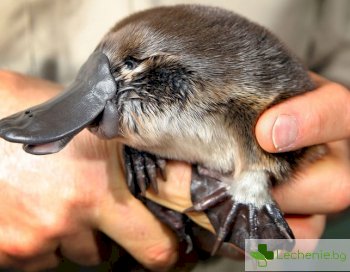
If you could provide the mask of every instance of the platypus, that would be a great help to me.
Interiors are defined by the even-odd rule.
[[[287,153],[271,154],[260,148],[254,135],[254,128],[258,118],[264,110],[288,98],[313,90],[315,86],[301,62],[272,34],[266,29],[232,12],[219,8],[196,5],[179,5],[166,7],[158,7],[134,14],[117,23],[103,38],[79,72],[74,82],[63,93],[47,102],[0,120],[0,136],[11,142],[23,143],[25,151],[34,154],[46,154],[58,152],[78,133],[85,128],[104,139],[116,138],[125,145],[124,155],[129,187],[136,194],[142,196],[149,186],[157,190],[156,174],[158,169],[164,174],[165,160],[176,160],[185,161],[193,165],[193,177],[191,191],[193,206],[183,212],[206,212],[214,227],[216,240],[212,248],[212,253],[216,252],[225,240],[244,249],[244,238],[286,239],[292,246],[294,237],[280,210],[270,194],[270,188],[290,179],[296,169],[306,161],[323,153],[319,148],[305,148]],[[161,216],[170,226],[178,214],[165,216],[166,212]],[[158,208],[149,207],[156,212]]]

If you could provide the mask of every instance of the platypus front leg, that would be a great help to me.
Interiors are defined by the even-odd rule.
[[[145,193],[149,186],[158,194],[157,173],[159,173],[164,181],[166,180],[166,171],[165,173],[166,160],[146,152],[139,151],[128,146],[124,146],[124,156],[127,180],[128,187],[133,194],[142,201],[153,214],[162,222],[169,226],[176,234],[180,241],[185,241],[187,244],[187,253],[193,249],[193,244],[190,236],[191,230],[191,225],[188,217],[184,214],[160,205],[144,197]]]
[[[165,159],[160,158],[156,156],[146,152],[139,151],[135,149],[128,146],[124,146],[124,156],[126,172],[127,179],[127,183],[132,193],[136,193],[136,188],[135,186],[137,183],[138,189],[143,196],[150,185],[156,193],[158,192],[157,177],[157,172],[159,172],[161,176],[164,181],[166,180],[166,171],[165,169],[166,163]]]

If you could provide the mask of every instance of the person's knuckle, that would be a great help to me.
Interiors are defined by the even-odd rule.
[[[63,209],[69,212],[74,212],[82,210],[87,210],[91,208],[95,205],[93,192],[89,191],[94,189],[90,188],[71,188],[70,192],[66,195],[64,204]]]
[[[148,267],[156,267],[163,268],[168,267],[172,265],[176,258],[176,253],[175,249],[171,246],[163,245],[158,244],[158,245],[149,248],[144,256],[144,264]]]
[[[33,239],[37,239],[43,241],[47,241],[63,235],[70,225],[69,216],[68,210],[63,207],[59,207],[61,208],[56,208],[51,210],[45,211],[41,211],[37,213],[37,221],[32,229],[32,233]]]

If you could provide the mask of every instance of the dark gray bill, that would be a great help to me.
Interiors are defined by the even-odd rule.
[[[58,152],[68,143],[70,139],[84,128],[93,122],[104,109],[108,100],[114,97],[116,93],[116,83],[110,71],[110,65],[107,56],[101,52],[94,52],[80,69],[74,82],[62,93],[56,97],[42,104],[33,107],[0,120],[0,136],[9,142],[23,143],[25,151],[34,154],[46,154]]]

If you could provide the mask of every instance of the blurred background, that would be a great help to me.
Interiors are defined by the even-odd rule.
[[[328,78],[350,87],[350,1],[344,0],[333,1],[329,0],[258,0],[217,0],[213,1],[207,0],[131,0],[127,1],[115,0],[0,0],[0,68],[19,72],[48,79],[67,85],[75,76],[80,66],[88,57],[104,34],[119,20],[134,12],[159,5],[170,5],[182,3],[196,3],[223,7],[245,16],[265,26],[278,36],[305,64],[310,69]],[[350,212],[346,211],[341,214],[330,216],[323,238],[350,238]],[[227,260],[223,261],[214,259],[211,264],[199,265],[193,271],[233,271],[235,266],[238,271],[243,271],[243,263]],[[112,268],[108,263],[89,269],[79,267],[64,260],[62,265],[56,271],[108,271]]]
[[[57,81],[66,84],[74,77],[79,67],[87,58],[102,37],[117,21],[134,12],[159,5],[170,5],[182,3],[198,3],[226,8],[245,16],[265,26],[282,39],[305,63],[308,67],[334,80],[350,85],[349,69],[350,11],[350,3],[346,0],[333,1],[329,0],[281,0],[277,1],[271,0],[214,0],[131,0],[127,1],[115,0],[0,0],[0,7],[1,12],[0,21],[0,67]]]

